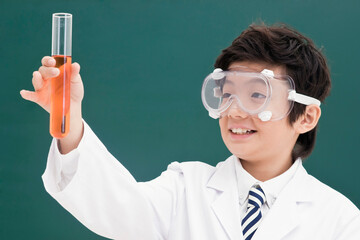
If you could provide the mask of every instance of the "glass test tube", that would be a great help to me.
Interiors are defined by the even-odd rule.
[[[60,69],[60,74],[56,77],[51,79],[51,97],[50,120],[50,134],[56,138],[63,138],[68,134],[70,125],[70,91],[71,69],[72,34],[72,14],[66,13],[54,13],[52,16],[52,56],[56,61],[56,67]]]

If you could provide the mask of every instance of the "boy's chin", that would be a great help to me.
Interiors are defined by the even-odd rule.
[[[251,150],[247,147],[244,147],[234,146],[234,144],[230,143],[226,144],[225,142],[225,144],[227,148],[230,153],[238,158],[242,159],[251,158],[251,155],[254,155],[248,150]]]
[[[253,154],[247,151],[233,151],[231,152],[230,150],[231,153],[239,159],[245,161],[249,162],[253,162],[258,160],[260,156],[256,156]]]

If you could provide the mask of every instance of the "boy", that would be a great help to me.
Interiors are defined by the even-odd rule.
[[[112,239],[307,239],[360,239],[360,212],[347,198],[309,175],[302,165],[302,159],[310,155],[315,143],[316,127],[321,114],[320,101],[324,101],[330,90],[330,77],[325,58],[316,48],[311,40],[285,25],[252,25],[239,36],[216,60],[215,69],[204,81],[202,92],[202,100],[211,117],[218,118],[223,141],[233,155],[215,167],[199,162],[171,163],[166,171],[150,182],[138,183],[131,175],[107,150],[81,117],[81,101],[83,97],[83,88],[78,64],[74,63],[72,67],[71,106],[71,131],[66,138],[52,141],[47,166],[43,179],[46,190],[65,208],[87,227],[98,234]],[[49,110],[48,98],[40,98],[38,93],[48,92],[45,80],[59,74],[52,57],[44,57],[40,69],[33,74],[33,84],[36,92],[21,91],[22,96]]]

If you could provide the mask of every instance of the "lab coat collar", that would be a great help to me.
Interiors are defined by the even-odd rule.
[[[296,171],[294,176],[281,192],[274,203],[272,207],[262,221],[258,229],[254,235],[252,239],[254,240],[267,239],[280,239],[292,231],[299,223],[299,212],[298,206],[305,203],[306,204],[312,201],[314,195],[312,191],[311,183],[308,176],[309,176],[303,166],[301,161]]]
[[[245,204],[249,194],[249,192],[252,186],[261,182],[255,178],[243,168],[241,163],[239,159],[238,158],[234,158],[234,162],[236,173],[238,186],[239,198],[239,202],[241,205]],[[266,191],[265,194],[266,196]]]
[[[213,202],[211,206],[213,210],[219,221],[222,225],[229,237],[229,239],[239,239],[243,240],[243,236],[241,230],[238,197],[238,191],[237,187],[235,167],[234,156],[231,156],[225,161],[219,164],[221,164],[208,182],[207,187],[214,189],[218,191],[218,196]]]
[[[298,204],[305,202],[311,202],[313,194],[310,189],[312,189],[309,181],[308,175],[301,162],[294,176],[281,192],[272,207],[262,221],[258,229],[254,235],[252,240],[263,239],[280,239],[295,228],[298,224]],[[243,239],[240,222],[238,196],[235,167],[236,156],[232,156],[220,164],[215,172],[208,182],[207,187],[212,188],[218,191],[218,197],[212,202],[212,208],[228,235],[230,239]]]

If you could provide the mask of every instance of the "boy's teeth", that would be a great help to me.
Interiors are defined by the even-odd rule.
[[[246,134],[251,132],[251,130],[238,128],[234,128],[236,129],[231,129],[232,132],[238,134]]]

